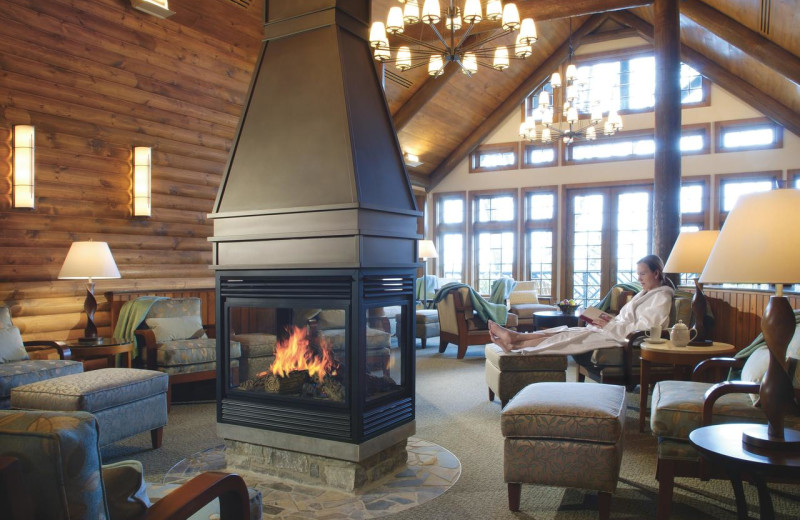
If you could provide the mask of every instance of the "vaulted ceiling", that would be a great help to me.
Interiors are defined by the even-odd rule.
[[[521,16],[535,18],[539,37],[532,56],[524,60],[513,60],[510,68],[502,72],[482,68],[470,79],[451,65],[440,78],[429,78],[424,67],[401,73],[389,65],[384,74],[385,92],[403,150],[419,155],[425,164],[408,170],[413,182],[429,189],[437,184],[507,117],[516,110],[527,95],[547,79],[557,65],[567,58],[571,16],[574,43],[635,34],[652,41],[654,16],[652,2],[643,0],[516,0]],[[800,0],[681,0],[680,5],[682,59],[715,83],[742,99],[795,134],[800,135],[800,31]],[[252,46],[252,34],[261,30],[253,21],[263,16],[263,0],[216,0],[239,5],[237,15],[221,20],[198,12],[197,3],[192,2],[190,14],[178,14],[172,19],[218,33],[222,30],[229,33],[232,46]],[[372,20],[385,20],[389,8],[399,0],[372,0]]]

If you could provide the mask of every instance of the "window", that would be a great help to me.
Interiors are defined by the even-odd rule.
[[[435,223],[435,235],[439,257],[437,261],[437,270],[440,277],[465,281],[464,273],[466,263],[465,252],[466,238],[465,193],[444,193],[436,194],[434,199]]]
[[[721,228],[728,213],[734,206],[739,197],[745,194],[767,191],[773,189],[777,184],[777,180],[782,177],[782,172],[778,171],[770,172],[756,172],[740,174],[728,174],[716,176],[717,188],[717,216],[718,228]]]
[[[519,142],[503,143],[483,145],[470,154],[469,172],[474,173],[492,171],[518,169],[519,164],[518,157]]]
[[[783,127],[765,118],[757,118],[746,120],[715,122],[716,142],[716,152],[726,152],[761,149],[783,148]]]
[[[540,296],[552,296],[553,279],[555,271],[555,254],[557,193],[555,188],[523,189],[524,205],[524,218],[523,222],[525,232],[524,241],[525,245],[523,259],[528,280],[538,281]]]
[[[492,282],[502,276],[515,277],[515,260],[517,256],[516,243],[517,228],[516,205],[516,190],[511,191],[477,192],[470,193],[472,212],[472,222],[475,258],[475,288],[482,294],[490,294]]]
[[[650,130],[622,132],[610,137],[599,138],[595,141],[586,141],[570,145],[565,150],[566,157],[565,163],[570,164],[654,158],[655,148],[654,132]],[[710,147],[708,136],[710,127],[706,124],[683,126],[680,144],[682,155],[709,153]]]
[[[523,144],[523,167],[526,168],[557,166],[558,162],[558,145],[555,143],[542,145],[528,144]]]
[[[681,226],[680,231],[700,231],[708,228],[709,213],[708,208],[709,193],[708,186],[709,181],[708,177],[704,177],[698,180],[690,179],[684,179],[681,186],[680,197]],[[680,273],[680,285],[694,285],[695,273]]]

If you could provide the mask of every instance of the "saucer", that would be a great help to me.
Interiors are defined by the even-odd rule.
[[[663,338],[649,338],[649,337],[644,339],[645,344],[646,343],[655,344],[662,344],[666,342],[667,341]]]

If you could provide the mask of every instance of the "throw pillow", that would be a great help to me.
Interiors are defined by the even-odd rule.
[[[182,316],[184,317],[161,318],[148,318],[144,321],[148,327],[153,330],[157,343],[161,343],[173,340],[191,339],[206,338],[207,336],[204,331],[200,316]]]
[[[19,329],[16,327],[0,328],[0,363],[24,360],[30,359],[24,347],[23,341]]]
[[[107,501],[110,517],[115,519],[138,518],[151,504],[146,493],[146,486],[143,476],[143,468],[141,462],[133,460],[128,460],[102,466],[102,479],[107,495]]]
[[[524,304],[539,304],[538,296],[538,292],[534,290],[526,291],[512,291],[509,295],[508,302],[509,300],[509,305]]]
[[[769,363],[769,350],[765,345],[752,352],[743,366],[740,377],[742,381],[760,383],[764,376]],[[750,394],[754,406],[758,406],[759,394]]]

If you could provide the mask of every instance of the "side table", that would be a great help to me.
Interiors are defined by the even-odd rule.
[[[560,311],[544,311],[534,312],[533,317],[533,326],[534,330],[538,330],[566,325],[571,327],[578,326],[579,322],[579,309],[571,313],[564,313]]]
[[[131,368],[134,348],[134,343],[124,339],[107,337],[101,339],[96,343],[85,343],[78,340],[67,341],[66,344],[70,347],[72,354],[72,359],[84,362],[85,369],[90,370],[98,368],[115,368],[115,359],[117,355],[122,355],[121,362],[123,367]],[[90,362],[99,359],[105,359],[105,365],[100,365]]]
[[[650,373],[651,364],[668,364],[676,367],[693,367],[699,362],[712,357],[731,355],[737,351],[734,346],[726,343],[716,342],[709,346],[696,346],[676,347],[670,341],[665,339],[663,343],[656,344],[645,341],[640,346],[641,365],[640,370],[640,398],[639,431],[644,433],[645,419],[647,412],[647,398],[651,382]]]
[[[765,450],[752,451],[745,449],[742,440],[742,432],[754,425],[737,423],[706,426],[696,429],[689,434],[689,441],[707,461],[725,468],[731,481],[735,496],[737,509],[737,519],[742,520],[748,519],[747,507],[744,495],[741,475],[746,474],[754,481],[757,487],[761,520],[773,520],[775,516],[770,494],[765,482],[765,478],[779,478],[800,482],[800,453]]]

